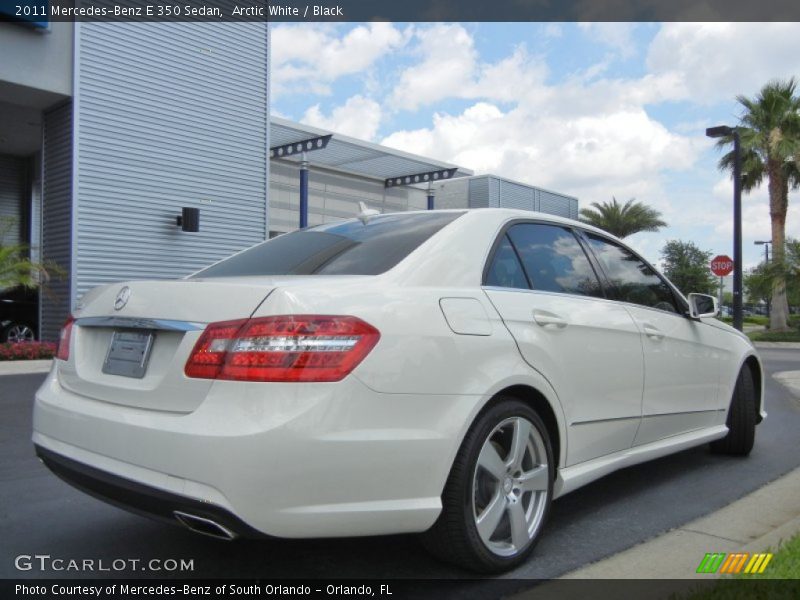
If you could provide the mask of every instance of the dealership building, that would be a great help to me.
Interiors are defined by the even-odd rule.
[[[443,208],[507,206],[577,217],[578,199],[490,175],[476,175],[463,167],[269,116],[269,32],[266,23],[49,23],[0,23],[0,216],[5,224],[2,244],[28,243],[33,258],[55,262],[64,275],[53,279],[39,301],[39,323],[32,323],[44,339],[52,340],[79,297],[95,285],[130,279],[180,277],[252,244],[299,227],[303,213],[309,226],[356,215],[360,201],[383,212]]]

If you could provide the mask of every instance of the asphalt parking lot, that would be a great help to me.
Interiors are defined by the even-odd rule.
[[[34,456],[30,438],[32,397],[44,374],[0,376],[0,577],[77,577],[96,576],[157,577],[338,578],[463,578],[469,574],[434,561],[422,549],[413,535],[337,540],[286,540],[222,542],[132,515],[77,492],[48,472]],[[711,455],[704,446],[621,471],[555,501],[547,529],[530,561],[506,577],[519,578],[551,578],[622,550],[720,508],[800,465],[797,441],[800,428],[800,402],[769,376],[766,383],[767,420],[758,427],[754,451],[747,460]],[[15,557],[22,554],[43,554],[66,559],[137,559],[144,562],[154,559],[192,559],[195,571],[174,573],[133,570],[89,573],[33,570],[20,573],[15,567]],[[769,373],[800,369],[800,350],[768,349],[760,351]]]

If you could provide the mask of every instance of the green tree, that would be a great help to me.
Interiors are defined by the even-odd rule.
[[[606,231],[620,238],[624,238],[635,233],[646,231],[654,232],[667,225],[661,218],[661,213],[632,198],[623,205],[618,202],[614,196],[611,202],[596,203],[592,203],[590,208],[580,209],[580,220]]]
[[[722,299],[723,305],[730,306],[733,304],[733,296],[732,292],[728,291],[723,291]]]
[[[776,331],[788,330],[788,308],[784,260],[785,256],[785,227],[788,204],[788,191],[800,186],[800,99],[796,94],[797,83],[793,77],[786,81],[775,80],[766,84],[754,99],[738,95],[737,100],[743,108],[737,129],[740,137],[742,152],[742,189],[746,192],[758,187],[765,178],[768,182],[769,202],[773,247],[774,278],[772,282],[770,328]],[[719,160],[719,169],[733,172],[734,156],[732,149]],[[719,140],[718,147],[725,148],[732,146],[733,137],[729,136]]]
[[[746,297],[749,302],[754,303],[769,303],[772,293],[772,278],[765,267],[763,262],[744,275],[743,281]]]
[[[696,293],[714,294],[717,287],[717,282],[709,267],[712,252],[702,250],[692,242],[686,242],[678,240],[668,240],[661,252],[663,272],[683,293],[698,292]]]
[[[752,269],[744,278],[745,291],[751,301],[762,302],[769,302],[773,292],[773,283],[776,277],[782,277],[786,282],[786,295],[789,304],[793,306],[800,305],[800,240],[789,239],[786,243],[784,260],[780,263],[770,262],[769,264],[763,263]]]

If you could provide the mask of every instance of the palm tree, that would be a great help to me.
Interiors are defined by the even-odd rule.
[[[31,260],[28,256],[29,252],[28,247],[22,244],[7,244],[3,241],[5,236],[15,224],[15,219],[3,217],[0,220],[0,290],[21,286],[29,288],[36,288],[49,280],[51,272],[60,273],[60,269],[51,263],[42,263]]]
[[[614,196],[611,202],[595,203],[590,204],[594,208],[585,208],[580,210],[581,221],[595,226],[621,238],[640,232],[647,231],[655,232],[668,224],[661,219],[661,213],[632,198],[623,205],[618,202]]]
[[[768,181],[769,201],[773,247],[774,278],[772,284],[772,303],[770,315],[770,329],[777,331],[788,330],[788,305],[786,291],[786,269],[782,268],[785,262],[785,226],[788,204],[789,187],[796,189],[800,184],[800,99],[796,94],[797,81],[793,78],[786,81],[773,80],[766,84],[755,98],[737,96],[737,101],[744,109],[737,129],[740,137],[742,154],[742,190],[748,192],[760,186],[765,177]],[[719,160],[719,169],[733,172],[734,160],[732,149]],[[719,140],[717,146],[721,148],[732,146],[733,138],[729,136]]]
[[[24,255],[28,249],[22,245],[14,245],[8,246],[0,245],[0,290],[20,286],[31,288],[36,288],[49,279],[49,274],[45,265],[32,261]]]

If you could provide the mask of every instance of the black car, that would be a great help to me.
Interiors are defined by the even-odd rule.
[[[0,291],[0,342],[12,342],[33,341],[38,339],[38,290],[20,287]]]

